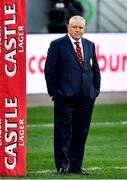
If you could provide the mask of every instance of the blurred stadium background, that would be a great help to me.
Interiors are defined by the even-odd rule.
[[[87,21],[87,27],[85,36],[94,41],[97,47],[97,51],[99,63],[101,70],[102,79],[101,92],[96,101],[95,108],[93,114],[91,126],[86,147],[86,157],[83,163],[83,167],[88,169],[91,174],[88,179],[127,179],[127,162],[126,158],[127,142],[127,72],[127,0],[45,0],[27,0],[27,103],[28,107],[27,112],[28,129],[27,144],[27,178],[32,179],[84,179],[84,177],[72,174],[65,176],[58,176],[55,172],[53,153],[53,103],[47,94],[44,76],[44,65],[46,58],[47,49],[51,40],[63,35],[66,31],[66,25],[70,16],[77,14],[84,16]]]
[[[113,32],[127,32],[127,0],[109,0],[111,1],[105,0],[49,0],[45,1],[41,0],[27,0],[27,27],[28,33],[44,33],[53,32],[53,29],[56,33],[60,32],[64,32],[66,30],[63,28],[59,28],[61,25],[66,26],[69,17],[75,14],[78,14],[84,16],[87,20],[87,32],[89,33],[94,32],[99,33],[104,32],[106,33]]]

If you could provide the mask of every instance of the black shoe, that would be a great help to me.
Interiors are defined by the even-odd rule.
[[[60,167],[57,171],[58,174],[67,174],[67,173],[66,169],[65,169],[61,167],[61,169]]]
[[[68,171],[68,165],[67,164],[63,164],[63,166],[58,169],[57,172],[59,174],[65,174],[66,175]]]
[[[70,167],[68,171],[68,172],[82,175],[90,175],[89,172],[86,171],[81,169],[82,168],[72,168]]]

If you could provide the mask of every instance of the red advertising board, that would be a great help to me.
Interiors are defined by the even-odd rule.
[[[26,23],[25,0],[0,0],[0,176],[26,176]]]

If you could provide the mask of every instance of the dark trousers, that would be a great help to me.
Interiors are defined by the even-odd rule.
[[[64,165],[69,165],[73,167],[80,168],[81,168],[83,159],[85,144],[87,137],[89,129],[91,118],[94,102],[93,100],[82,100],[85,99],[81,96],[78,101],[74,101],[67,98],[59,98],[57,96],[54,102],[54,152],[56,168],[58,169],[60,167]]]

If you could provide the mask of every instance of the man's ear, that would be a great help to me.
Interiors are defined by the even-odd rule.
[[[67,24],[67,31],[69,28],[69,24]]]
[[[86,25],[84,28],[84,34],[86,31]]]

